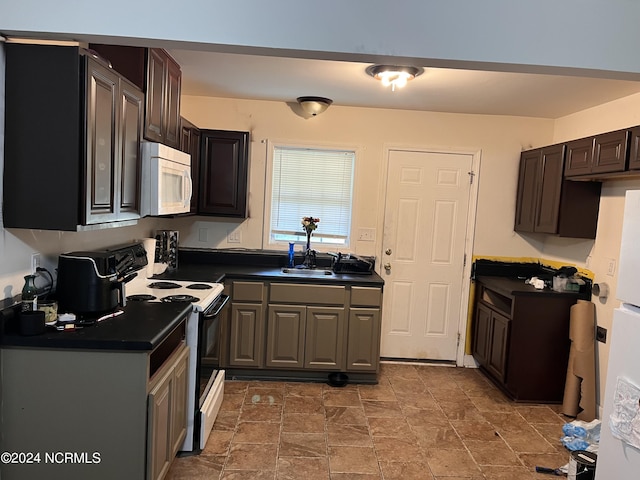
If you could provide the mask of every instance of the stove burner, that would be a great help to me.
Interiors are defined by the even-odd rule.
[[[172,282],[160,281],[158,282],[154,282],[148,285],[148,288],[163,289],[171,289],[180,288],[179,284]]]
[[[155,300],[156,298],[155,296],[148,294],[134,294],[136,295],[131,295],[126,297],[127,300],[132,301],[146,301]]]
[[[190,289],[201,290],[205,290],[213,288],[212,286],[207,284],[201,283],[195,283],[187,286],[184,288]]]
[[[196,297],[189,295],[184,294],[181,294],[177,295],[172,295],[165,297],[162,298],[161,301],[166,303],[177,302],[198,302],[200,299]]]

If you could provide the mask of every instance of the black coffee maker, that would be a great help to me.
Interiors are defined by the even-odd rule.
[[[59,313],[73,313],[86,317],[100,316],[126,304],[125,284],[137,275],[136,271],[147,265],[146,253],[141,243],[121,246],[94,252],[73,252],[60,255],[58,259],[58,275],[56,292]]]

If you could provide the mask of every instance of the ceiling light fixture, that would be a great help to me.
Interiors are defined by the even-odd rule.
[[[333,101],[330,99],[322,97],[310,96],[305,96],[301,97],[297,97],[297,101],[306,113],[312,116],[316,116],[324,112],[331,105]]]
[[[391,86],[392,92],[397,88],[401,88],[405,86],[407,82],[418,76],[424,72],[423,68],[408,66],[384,65],[372,65],[366,68],[366,73],[378,80],[380,80],[385,87]]]

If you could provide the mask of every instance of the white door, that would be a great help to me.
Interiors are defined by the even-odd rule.
[[[473,158],[472,154],[437,152],[390,150],[388,161],[387,185],[381,274],[385,281],[385,295],[382,324],[381,357],[409,359],[456,360],[462,300],[465,244],[470,198]]]

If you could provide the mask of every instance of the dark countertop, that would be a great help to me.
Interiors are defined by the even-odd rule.
[[[107,319],[97,324],[70,331],[58,331],[48,326],[45,334],[30,336],[22,336],[9,327],[2,337],[0,343],[3,347],[7,346],[49,348],[56,348],[145,351],[153,350],[184,318],[191,309],[191,304],[183,303],[163,303],[129,302],[124,309],[125,313],[117,317]]]
[[[210,250],[191,248],[185,248],[178,251],[178,268],[153,277],[165,280],[173,280],[222,282],[226,279],[245,279],[264,280],[274,282],[284,282],[370,286],[383,287],[385,281],[374,271],[369,274],[359,274],[343,273],[328,275],[311,275],[303,273],[284,273],[283,268],[287,265],[288,257],[287,252],[263,250],[230,249]],[[317,258],[318,265],[317,270],[331,270],[332,257],[325,253],[318,253]],[[298,253],[295,258],[295,265],[301,264],[304,258]]]
[[[477,276],[476,282],[481,283],[493,290],[503,295],[511,297],[517,295],[547,295],[581,297],[584,295],[577,292],[557,292],[547,287],[541,290],[537,289],[531,285],[525,283],[525,279],[497,276]]]
[[[375,272],[369,275],[355,274],[310,275],[303,273],[283,273],[283,267],[265,266],[194,264],[186,264],[184,262],[179,264],[178,269],[153,277],[166,280],[175,280],[198,281],[222,282],[226,279],[260,279],[269,281],[322,284],[333,284],[383,287],[385,281]]]

